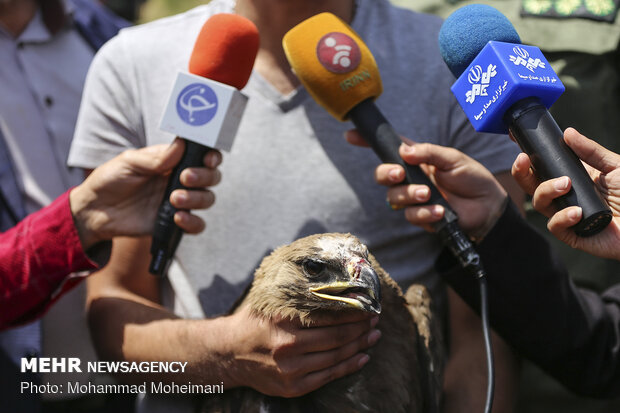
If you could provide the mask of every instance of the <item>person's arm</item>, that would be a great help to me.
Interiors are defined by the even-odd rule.
[[[575,288],[565,269],[543,237],[523,220],[513,205],[509,205],[497,223],[477,248],[488,273],[487,277],[490,319],[494,329],[518,351],[538,365],[574,392],[583,395],[601,397],[614,397],[620,390],[620,286],[610,289],[601,296],[593,292]],[[479,311],[479,291],[477,285],[456,264],[449,254],[444,254],[439,260],[438,269],[444,278],[470,306]]]
[[[425,168],[433,177],[459,215],[462,226],[470,236],[474,235],[482,241],[477,247],[488,275],[489,310],[492,327],[518,351],[539,365],[575,392],[592,396],[617,396],[620,386],[620,366],[618,353],[620,346],[620,287],[612,288],[601,296],[591,292],[575,288],[562,265],[554,255],[545,239],[527,224],[514,205],[505,203],[506,196],[490,173],[480,164],[454,149],[425,144],[417,145],[413,152],[401,151],[401,155],[408,162],[414,164],[426,163],[433,165],[432,169]],[[458,266],[450,253],[444,251],[438,260],[437,269],[444,278],[471,307],[479,311],[479,290],[476,282]],[[414,196],[419,185],[405,188],[405,196],[401,196],[403,188],[396,187],[388,190],[388,200],[394,204],[407,207],[407,217],[413,224],[427,226],[442,215],[432,215],[433,206],[418,206],[427,198]],[[378,182],[391,187],[398,181],[399,167],[392,165],[381,165],[376,172]],[[537,205],[548,205],[545,198],[558,196],[556,190],[553,196],[540,190]],[[526,167],[523,176],[532,183],[532,176]],[[524,189],[535,188],[520,182]]]
[[[444,391],[442,412],[447,413],[461,413],[466,405],[466,411],[483,411],[486,398],[487,372],[485,350],[481,319],[453,289],[448,286],[450,344],[448,361],[444,375]],[[492,330],[491,335],[496,373],[494,402],[492,411],[505,413],[513,411],[516,403],[520,366],[518,358],[509,342]],[[512,201],[521,205],[525,196],[507,171],[495,176]],[[493,219],[492,213],[488,218],[490,223]],[[472,278],[467,273],[462,276]]]
[[[67,275],[73,272],[94,269],[98,266],[86,256],[74,224],[69,203],[69,192],[66,192],[47,207],[26,217],[14,227],[0,235],[0,329],[32,320],[41,315],[63,292],[67,291],[82,279],[77,277],[67,280]]]
[[[458,413],[463,411],[463,406],[467,406],[466,410],[473,412],[483,412],[486,398],[487,374],[486,355],[480,317],[472,309],[452,288],[448,288],[449,308],[450,347],[449,362],[444,372],[443,401],[442,411]],[[507,341],[491,330],[495,369],[495,390],[493,408],[492,412],[513,412],[516,403],[519,374],[519,362],[514,351]]]
[[[156,145],[139,149],[125,151],[113,159],[100,166],[90,173],[83,183],[70,192],[71,209],[80,240],[85,249],[102,240],[109,240],[116,236],[142,236],[152,233],[156,215],[168,181],[168,175],[180,160],[185,147],[184,140],[177,139],[170,145]],[[174,207],[180,209],[174,216],[175,223],[187,233],[198,233],[204,229],[204,223],[201,218],[186,211],[192,209],[207,209],[214,203],[214,193],[204,188],[218,185],[221,173],[216,169],[221,161],[221,154],[217,151],[211,151],[203,158],[204,166],[199,168],[188,168],[183,171],[180,178],[181,182],[187,189],[177,189],[170,194],[170,201]]]
[[[92,337],[99,356],[103,360],[150,361],[180,361],[188,363],[185,374],[165,375],[119,375],[119,380],[132,382],[155,381],[190,381],[194,383],[223,383],[226,389],[241,386],[248,386],[268,395],[291,397],[304,394],[319,387],[332,380],[360,369],[368,359],[361,351],[375,343],[377,334],[373,328],[377,320],[361,314],[341,319],[335,324],[302,328],[298,321],[282,320],[269,321],[256,318],[243,308],[231,315],[212,319],[194,320],[181,319],[159,305],[159,288],[157,279],[148,272],[150,238],[135,239],[117,238],[114,242],[112,258],[109,263],[100,273],[88,280],[88,318]]]
[[[67,192],[47,207],[27,217],[12,229],[0,235],[0,329],[31,320],[39,316],[60,296],[78,283],[84,277],[76,276],[66,278],[72,272],[94,270],[98,266],[86,256],[85,251],[100,241],[108,240],[117,235],[137,236],[150,233],[154,225],[156,211],[163,195],[168,173],[181,158],[184,148],[183,141],[177,140],[171,145],[160,145],[137,150],[127,151],[98,168],[80,185]],[[218,152],[212,152],[205,159],[205,167],[188,169],[182,173],[181,180],[185,186],[199,190],[176,190],[171,195],[171,202],[176,208],[193,209],[208,208],[213,202],[212,193],[202,188],[217,184],[220,175],[216,168],[222,158]],[[187,211],[178,211],[174,221],[187,232],[195,233],[204,230],[204,221]]]
[[[606,149],[594,141],[582,135],[574,129],[568,128],[563,135],[567,144],[583,162],[598,189],[613,213],[612,221],[601,233],[591,237],[578,237],[571,228],[581,219],[582,212],[580,207],[571,207],[558,211],[553,203],[554,199],[567,193],[571,188],[571,183],[569,177],[561,177],[541,183],[536,179],[530,167],[530,162],[527,155],[521,154],[515,161],[512,172],[515,179],[525,192],[533,196],[532,204],[536,210],[549,218],[548,229],[561,241],[573,247],[603,258],[620,259],[620,155]]]

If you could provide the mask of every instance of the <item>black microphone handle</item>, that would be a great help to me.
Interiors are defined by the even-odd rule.
[[[183,234],[183,230],[174,223],[174,215],[177,210],[170,202],[170,195],[175,189],[187,188],[180,183],[180,175],[183,170],[189,167],[202,167],[204,164],[204,157],[212,148],[193,142],[189,140],[185,140],[186,144],[185,150],[182,158],[171,173],[165,193],[157,214],[153,233],[151,249],[152,257],[149,268],[149,272],[156,276],[163,277],[165,276]]]
[[[563,133],[545,106],[536,98],[526,98],[514,104],[505,114],[504,120],[521,149],[529,156],[536,176],[541,182],[563,176],[568,176],[571,180],[571,190],[565,195],[554,201],[559,210],[571,206],[580,206],[583,211],[582,220],[573,227],[576,234],[585,237],[595,235],[604,229],[612,219],[612,213],[595,186],[580,160],[565,142],[563,137]]]
[[[463,268],[472,270],[475,276],[481,276],[480,259],[471,242],[463,232],[458,225],[458,216],[428,177],[419,166],[412,165],[405,163],[399,153],[399,148],[403,141],[379,110],[372,100],[367,99],[356,106],[347,114],[365,140],[369,143],[373,150],[384,163],[400,164],[405,170],[406,174],[405,183],[425,185],[430,188],[430,199],[424,204],[441,204],[445,210],[444,217],[432,225],[442,242],[453,254],[458,260]]]

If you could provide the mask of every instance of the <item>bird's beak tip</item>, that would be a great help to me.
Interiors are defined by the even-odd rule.
[[[325,285],[310,289],[312,294],[326,300],[337,301],[342,303],[349,307],[377,314],[381,314],[381,289],[379,277],[373,269],[369,266],[365,266],[347,281],[339,281]]]

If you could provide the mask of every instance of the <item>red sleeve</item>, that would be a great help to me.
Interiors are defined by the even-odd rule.
[[[71,274],[77,271],[92,270],[98,267],[86,255],[82,248],[73,220],[69,203],[69,190],[50,205],[28,216],[12,229],[0,235],[0,329],[29,321],[43,314],[54,301],[84,278],[85,274]]]

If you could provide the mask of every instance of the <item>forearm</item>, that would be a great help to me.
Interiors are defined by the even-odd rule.
[[[79,282],[81,278],[66,279],[68,275],[76,271],[91,270],[97,267],[86,255],[82,247],[74,225],[69,205],[68,193],[65,193],[47,207],[27,217],[10,230],[0,235],[0,329],[15,323],[24,323],[41,315],[52,302]]]
[[[616,394],[620,386],[620,361],[618,351],[620,341],[618,327],[620,318],[617,292],[615,302],[612,297],[606,302],[597,294],[576,289],[561,264],[554,255],[544,238],[524,222],[514,210],[507,210],[496,226],[478,248],[488,274],[489,308],[491,324],[516,350],[533,361],[574,391],[582,394],[599,396]],[[438,265],[440,272],[455,290],[471,306],[479,312],[479,296],[477,283],[453,265],[449,256],[443,254]]]
[[[200,320],[191,320],[181,319],[154,303],[129,293],[115,295],[101,296],[91,300],[88,317],[92,337],[100,359],[104,360],[138,362],[150,361],[165,362],[187,362],[182,373],[137,373],[117,375],[118,380],[131,383],[149,381],[206,383],[210,384],[224,382],[227,388],[232,387],[225,370],[227,354],[221,344],[226,330],[222,328],[222,319]]]
[[[485,349],[480,318],[451,290],[449,290],[450,306],[450,347],[449,356],[444,375],[444,388],[442,412],[447,413],[457,413],[465,411],[478,412],[484,411],[488,379]],[[495,388],[493,408],[493,412],[509,413],[514,410],[516,400],[519,375],[519,364],[517,358],[512,350],[499,336],[492,332],[492,342],[495,366]]]
[[[88,320],[92,338],[100,359],[105,360],[134,362],[147,361],[168,361],[187,362],[185,372],[168,376],[159,374],[124,374],[117,376],[121,381],[138,382],[158,380],[166,382],[181,380],[194,383],[218,383],[227,379],[223,374],[218,362],[224,358],[219,347],[226,335],[220,331],[219,319],[207,320],[189,320],[181,319],[160,305],[160,280],[148,272],[151,238],[114,238],[110,262],[103,270],[88,279],[87,298]]]

